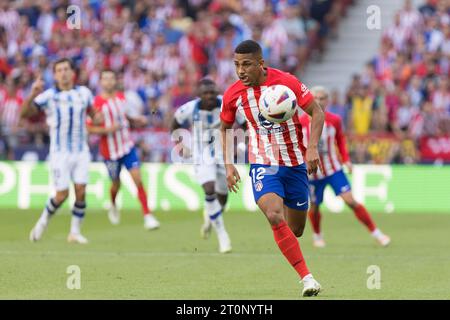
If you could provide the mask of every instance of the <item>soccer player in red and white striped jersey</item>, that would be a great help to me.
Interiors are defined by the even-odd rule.
[[[102,125],[95,126],[90,122],[88,122],[88,129],[91,134],[101,134],[100,148],[100,152],[103,157],[109,173],[112,183],[110,191],[111,199],[111,205],[108,215],[112,224],[118,224],[120,219],[120,214],[116,204],[116,197],[121,185],[120,180],[120,175],[122,164],[128,170],[137,188],[137,195],[142,208],[145,228],[151,230],[159,227],[159,223],[149,209],[147,201],[147,195],[142,182],[140,170],[140,164],[135,146],[130,135],[130,122],[133,126],[140,127],[144,126],[148,123],[145,117],[132,117],[128,115],[129,111],[124,94],[116,90],[117,81],[115,73],[110,70],[102,70],[100,77],[100,84],[102,92],[94,98],[94,109],[103,115],[104,121]]]
[[[8,159],[13,159],[13,154],[14,148],[16,148],[19,142],[18,136],[20,125],[20,114],[23,101],[21,94],[17,87],[18,83],[18,79],[7,78],[6,83],[6,87],[3,91],[3,88],[0,89],[0,136],[4,136],[7,143]]]
[[[320,228],[321,216],[319,207],[323,200],[324,190],[328,184],[332,187],[336,195],[340,196],[344,201],[353,211],[357,219],[366,226],[376,240],[383,246],[387,246],[390,242],[390,238],[379,230],[376,226],[372,218],[363,205],[357,202],[353,197],[350,184],[343,171],[343,164],[351,172],[352,166],[349,155],[347,151],[345,137],[343,131],[342,122],[339,116],[326,111],[329,95],[327,90],[323,87],[318,86],[312,88],[311,91],[318,104],[324,109],[325,115],[325,122],[319,144],[319,155],[323,168],[323,172],[310,175],[310,190],[312,201],[311,207],[308,213],[314,233],[313,236],[313,242],[315,247],[325,247],[325,242]],[[310,135],[310,117],[306,113],[298,117],[303,131],[303,143],[307,145],[308,139]]]
[[[274,238],[280,250],[301,278],[304,286],[302,294],[306,296],[318,295],[321,287],[308,270],[297,237],[302,235],[306,221],[309,195],[307,173],[315,173],[320,165],[317,145],[323,127],[324,115],[322,109],[314,100],[307,87],[291,74],[272,68],[265,67],[261,48],[258,43],[252,40],[247,40],[240,43],[235,49],[234,58],[235,69],[239,79],[226,90],[223,97],[221,116],[222,124],[221,130],[228,186],[230,191],[236,192],[240,180],[239,173],[233,164],[233,136],[229,134],[238,111],[245,115],[249,134],[249,148],[250,173],[255,201],[266,217],[272,228]],[[258,103],[260,95],[267,87],[280,84],[288,87],[295,93],[297,102],[295,108],[301,108],[312,116],[312,130],[308,149],[305,154],[306,166],[303,157],[305,149],[302,143],[302,132],[296,112],[292,118],[280,124],[267,121],[259,112]]]

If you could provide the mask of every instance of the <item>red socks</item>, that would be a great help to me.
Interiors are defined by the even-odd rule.
[[[371,232],[373,232],[376,228],[375,224],[364,206],[360,204],[358,204],[353,210],[355,215],[359,221],[365,225],[369,230]]]
[[[147,203],[147,195],[145,190],[142,184],[141,183],[138,187],[138,198],[142,208],[143,214],[145,215],[150,213],[150,210]]]
[[[276,226],[272,226],[273,233],[275,241],[279,247],[280,251],[281,251],[288,261],[294,268],[300,276],[302,278],[303,278],[310,273],[307,267],[305,262],[297,239],[285,221],[283,221]]]
[[[320,234],[320,228],[321,214],[319,210],[317,208],[317,211],[309,210],[308,213],[309,219],[311,223],[314,233],[319,234]]]

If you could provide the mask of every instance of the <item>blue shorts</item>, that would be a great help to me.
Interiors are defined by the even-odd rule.
[[[314,204],[319,205],[323,202],[324,190],[329,183],[337,196],[343,193],[351,190],[350,184],[346,176],[341,169],[333,174],[322,179],[316,180],[310,180],[310,187],[311,199]]]
[[[280,196],[287,207],[299,210],[307,210],[309,205],[308,181],[306,165],[302,164],[298,166],[291,167],[281,166],[274,166],[258,164],[251,164],[250,169],[250,176],[252,180],[253,195],[256,203],[264,195],[268,193],[274,193]]]
[[[125,166],[127,170],[131,170],[131,169],[140,167],[140,163],[139,159],[137,155],[137,152],[135,147],[133,147],[128,154],[127,154],[120,158],[116,160],[106,160],[104,161],[106,165],[109,175],[112,180],[119,180],[122,165]]]

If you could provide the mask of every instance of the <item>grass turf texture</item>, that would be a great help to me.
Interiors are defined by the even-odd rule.
[[[123,212],[121,226],[110,226],[105,212],[89,211],[84,226],[84,233],[91,243],[85,246],[66,243],[70,217],[66,210],[61,210],[52,221],[43,239],[37,243],[29,243],[28,233],[39,215],[38,211],[2,210],[0,216],[0,299],[299,299],[302,287],[295,272],[280,253],[273,240],[271,230],[261,213],[227,212],[225,219],[233,243],[233,253],[224,255],[218,253],[215,234],[208,240],[199,239],[199,228],[202,220],[201,213],[173,212],[157,214],[163,226],[158,231],[144,231],[141,215],[135,211]],[[323,214],[323,228],[328,247],[321,249],[312,248],[310,225],[306,228],[301,244],[308,266],[324,290],[319,296],[312,299],[450,299],[450,252],[447,247],[450,242],[450,215],[437,215],[375,214],[374,218],[381,228],[392,237],[391,247],[380,248],[350,212],[339,214]],[[78,265],[81,269],[81,290],[68,290],[65,284],[69,276],[66,272],[68,265]],[[366,285],[369,275],[366,270],[371,264],[381,267],[381,289],[369,290]]]

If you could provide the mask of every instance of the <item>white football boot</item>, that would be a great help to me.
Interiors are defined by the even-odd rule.
[[[306,297],[313,296],[317,296],[320,291],[321,291],[321,287],[319,283],[315,280],[311,274],[309,274],[302,279],[301,282],[303,282],[304,288],[302,292],[302,296]]]
[[[232,251],[231,242],[228,233],[224,230],[223,230],[219,232],[218,231],[219,250],[220,253],[228,253]]]
[[[147,214],[145,215],[144,216],[144,228],[148,230],[152,230],[156,229],[160,227],[160,224],[153,214]]]
[[[115,206],[111,204],[111,206],[108,212],[108,217],[112,225],[118,225],[120,222],[120,211]]]
[[[39,241],[42,237],[42,236],[48,225],[48,222],[46,223],[42,221],[40,218],[31,231],[29,237],[30,241],[33,242]]]
[[[322,235],[314,233],[313,236],[313,246],[319,248],[324,248],[326,245]]]
[[[70,233],[68,236],[67,241],[70,243],[87,244],[88,242],[88,241],[83,235],[74,233]]]
[[[384,234],[381,235],[377,237],[376,238],[377,242],[382,246],[385,247],[389,245],[391,241],[390,237]]]

